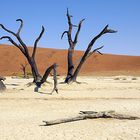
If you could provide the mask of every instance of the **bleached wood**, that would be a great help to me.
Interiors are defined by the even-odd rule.
[[[46,124],[44,126],[54,125],[58,124],[71,122],[83,120],[90,119],[105,118],[109,118],[120,119],[124,119],[133,120],[140,119],[140,117],[133,116],[127,115],[126,115],[115,113],[116,112],[111,110],[109,111],[103,111],[99,112],[91,111],[80,111],[79,115],[74,117],[67,118],[54,120],[52,121],[42,121]]]

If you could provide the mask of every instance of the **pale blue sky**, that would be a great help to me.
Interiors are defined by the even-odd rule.
[[[64,49],[68,48],[67,38],[65,36],[62,40],[60,39],[62,32],[68,28],[66,14],[66,9],[69,8],[69,11],[73,16],[72,20],[74,24],[78,24],[79,20],[86,18],[81,29],[79,37],[79,41],[76,47],[77,50],[84,50],[87,46],[89,42],[94,36],[100,32],[103,27],[107,24],[109,24],[109,27],[113,29],[118,30],[118,33],[114,34],[105,35],[100,39],[99,39],[95,45],[95,47],[100,47],[98,46],[104,45],[105,46],[102,51],[104,53],[122,54],[129,55],[140,55],[140,35],[139,37],[140,31],[140,0],[0,0],[0,22],[11,29],[15,31],[18,27],[18,23],[16,23],[15,19],[22,18],[24,21],[24,27],[21,35],[23,39],[28,45],[32,46],[34,41],[40,32],[42,24],[46,30],[44,35],[40,42],[39,41],[39,46],[43,47]],[[0,30],[0,36],[8,34]],[[0,43],[7,43],[7,41],[1,41]]]

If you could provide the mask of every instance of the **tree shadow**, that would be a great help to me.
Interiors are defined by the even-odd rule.
[[[52,95],[52,92],[43,92],[39,91],[38,93],[42,94],[51,95]]]
[[[19,86],[19,84],[6,84],[4,85],[15,86]]]

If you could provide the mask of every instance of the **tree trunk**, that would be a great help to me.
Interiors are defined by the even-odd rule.
[[[71,79],[71,81],[75,82],[80,71],[82,66],[84,63],[86,59],[86,57],[83,57],[77,67]]]
[[[26,72],[26,68],[23,68],[23,75],[25,79],[27,76]]]
[[[72,49],[71,46],[68,50],[68,54],[67,58],[68,64],[68,70],[67,75],[65,81],[65,83],[69,83],[69,82],[72,77],[74,68],[73,59],[73,55],[74,49]]]
[[[36,82],[34,83],[39,82],[40,82],[42,78],[38,71],[38,69],[36,63],[34,59],[30,57],[27,58],[27,59],[31,67],[32,74],[34,79],[33,82]]]

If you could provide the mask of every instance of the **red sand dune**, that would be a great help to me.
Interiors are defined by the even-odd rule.
[[[113,55],[107,54],[101,55],[95,54],[89,58],[83,66],[80,74],[85,75],[91,75],[89,74],[96,75],[140,75],[140,56],[133,56]],[[21,73],[22,73],[20,66],[21,63],[24,64],[26,60],[25,59],[19,50],[15,47],[8,45],[0,45],[0,75],[4,75],[6,76],[11,75],[15,75]],[[58,63],[59,67],[58,66],[58,71],[59,75],[66,74],[67,70],[67,50],[50,49],[44,48],[38,48],[37,51],[36,58],[38,67],[41,73],[43,74],[46,68],[55,62]],[[76,64],[79,62],[80,58],[83,53],[82,51],[76,51],[74,54],[74,63]],[[29,48],[30,52],[32,51],[32,48]],[[29,66],[28,67],[28,71],[30,71]]]

